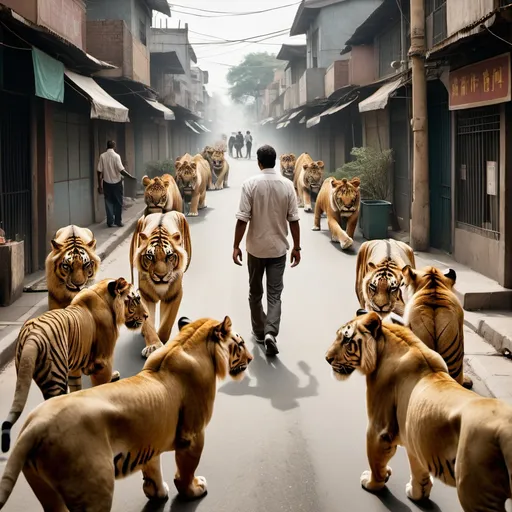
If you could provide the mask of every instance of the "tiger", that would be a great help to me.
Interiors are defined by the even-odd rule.
[[[212,174],[207,161],[202,156],[198,154],[193,157],[187,153],[175,162],[176,176],[176,181],[185,202],[190,202],[190,216],[198,216],[198,209],[206,208],[206,193],[207,189],[211,189]]]
[[[450,377],[446,363],[440,355],[426,346],[409,328],[384,321],[374,312],[359,311],[358,316],[341,327],[325,356],[336,380],[346,380],[356,369],[366,376],[368,423],[366,445],[370,470],[363,472],[360,479],[362,487],[371,492],[378,492],[384,488],[392,473],[388,463],[400,445],[406,449],[410,464],[411,478],[405,489],[407,497],[414,501],[428,500],[433,484],[432,475],[448,485],[456,488],[464,512],[505,512],[505,500],[511,498],[512,450],[512,406],[493,398],[485,398],[461,386]]]
[[[221,190],[224,188],[229,188],[228,185],[229,172],[230,168],[229,164],[225,158],[224,152],[220,151],[214,151],[212,155],[212,161],[211,165],[212,175],[212,180],[215,184],[214,189],[217,190]]]
[[[142,490],[149,500],[166,500],[170,490],[162,475],[161,454],[174,450],[176,462],[175,486],[180,496],[189,500],[202,498],[208,491],[205,477],[194,475],[203,451],[206,428],[212,417],[218,379],[225,379],[228,373],[232,379],[240,381],[253,358],[244,340],[233,328],[231,320],[227,315],[222,322],[206,317],[193,322],[185,318],[179,320],[181,330],[175,339],[149,357],[140,373],[111,384],[84,390],[47,401],[34,410],[27,418],[6,465],[0,484],[0,509],[5,506],[22,471],[44,509],[51,510],[109,511],[112,506],[115,481],[141,471],[143,478]]]
[[[58,230],[55,236],[51,241],[52,249],[45,260],[45,270],[48,293],[48,308],[52,310],[66,308],[73,299],[83,288],[92,284],[102,262],[96,253],[96,241],[93,234],[89,229],[79,227],[75,225],[69,225]]]
[[[401,286],[403,281],[402,270],[406,265],[410,265],[414,270],[415,266],[415,259],[413,250],[405,243],[394,240],[374,240],[364,242],[359,249],[356,262],[356,276],[355,289],[361,308],[374,311],[383,316],[393,312],[403,317],[405,305],[402,295]]]
[[[464,313],[461,305],[452,289],[456,282],[456,271],[450,268],[443,273],[438,269],[432,266],[417,271],[407,265],[402,271],[404,283],[406,304],[403,320],[406,326],[410,328],[418,338],[424,342],[429,348],[438,352],[446,362],[450,374],[459,384],[471,390],[473,384],[472,379],[463,372],[464,350]]]
[[[327,216],[328,227],[331,233],[331,241],[338,242],[344,251],[353,245],[353,238],[359,216],[360,206],[360,179],[356,177],[349,181],[344,177],[341,181],[331,177],[325,180],[319,193],[315,205],[314,224],[313,231],[320,231],[321,227],[321,215],[325,212]],[[346,231],[341,227],[342,222],[346,223]]]
[[[281,172],[282,176],[294,182],[295,167],[296,163],[296,158],[295,154],[291,153],[292,154],[284,154],[280,156],[280,164]]]
[[[209,165],[211,170],[213,169],[212,164],[212,157],[215,150],[214,147],[209,146],[205,146],[201,154],[202,157],[207,161]]]
[[[178,212],[169,212],[165,214],[152,214],[139,219],[131,241],[130,252],[130,263],[132,284],[134,281],[134,265],[138,271],[139,287],[140,293],[149,311],[149,329],[155,328],[155,316],[156,304],[160,301],[160,323],[157,343],[150,343],[146,340],[146,346],[142,351],[142,356],[147,357],[154,351],[168,341],[172,329],[180,306],[183,294],[182,279],[189,266],[192,255],[192,248],[188,222],[183,214]]]
[[[142,302],[140,296],[124,278],[116,279],[105,279],[80,292],[66,308],[47,312],[36,318],[28,320],[22,327],[16,343],[15,352],[15,361],[17,376],[15,395],[9,415],[2,425],[2,451],[8,451],[10,444],[10,430],[22,413],[26,403],[32,379],[36,382],[42,393],[45,400],[67,393],[68,389],[73,393],[81,388],[81,374],[89,375],[93,386],[120,379],[119,371],[112,373],[114,347],[119,336],[119,328],[123,325],[132,330],[139,329],[148,315],[148,311]]]
[[[177,185],[173,177],[167,173],[162,176],[151,179],[147,175],[142,178],[142,183],[145,188],[144,197],[146,207],[144,212],[144,216],[152,213],[165,213],[169,211],[183,211],[183,203],[181,195]]]
[[[302,153],[296,161],[294,177],[294,185],[296,189],[299,207],[304,207],[304,212],[312,212],[311,199],[311,193],[318,194],[324,178],[324,161],[318,161],[314,162],[308,153]]]

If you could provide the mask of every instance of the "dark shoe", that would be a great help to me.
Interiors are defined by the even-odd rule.
[[[118,224],[115,225],[118,227],[123,227],[124,225],[122,222]]]
[[[271,334],[267,334],[264,341],[266,350],[266,355],[269,356],[273,356],[278,355],[279,351],[277,347],[277,342],[276,338],[272,335]]]
[[[107,227],[110,228],[114,227],[114,225],[112,224],[107,224]]]
[[[252,331],[252,336],[256,342],[260,344],[264,344],[264,335],[258,335],[253,332]]]

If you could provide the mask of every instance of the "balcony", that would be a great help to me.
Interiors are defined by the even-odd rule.
[[[82,50],[85,49],[84,31],[86,15],[86,10],[84,0],[2,0],[2,4],[11,9],[31,22],[46,28],[55,33]]]
[[[286,89],[284,96],[284,110],[286,111],[297,108],[299,105],[299,83],[297,82]]]
[[[335,61],[327,70],[325,74],[325,97],[327,98],[331,96],[334,92],[343,87],[349,84],[349,71],[348,73],[349,61],[347,60],[342,60],[338,61]]]
[[[353,85],[362,86],[367,85],[375,81],[376,77],[374,60],[375,58],[373,45],[366,45],[362,46],[352,46],[351,55],[348,66],[348,84]]]
[[[318,99],[322,99],[325,98],[325,68],[308,68],[299,81],[299,106],[304,105]]]
[[[87,52],[99,59],[114,65],[119,69],[110,70],[102,72],[99,76],[118,77],[125,77],[145,84],[150,86],[150,56],[148,48],[133,36],[123,20],[88,20],[87,25]]]

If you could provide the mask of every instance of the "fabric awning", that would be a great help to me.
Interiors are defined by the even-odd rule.
[[[331,107],[320,114],[321,117],[334,114],[340,111],[345,108],[351,104],[356,100],[354,99],[350,101],[340,105],[336,105],[332,107]]]
[[[306,116],[303,116],[299,122],[299,124],[302,124],[306,122]]]
[[[35,84],[35,92],[36,96],[57,102],[64,103],[64,64],[32,46],[32,55]]]
[[[197,134],[201,134],[200,133],[196,128],[195,129],[191,123],[185,120],[184,122],[187,127],[191,130]]]
[[[402,77],[397,80],[385,84],[381,87],[373,94],[369,97],[359,103],[359,112],[365,112],[384,109],[386,107],[390,97],[393,92],[403,85],[407,81]]]
[[[210,130],[202,124],[201,124],[197,122],[194,123],[196,124],[206,132],[209,133],[211,133],[211,130]]]
[[[160,103],[157,101],[144,98],[147,103],[153,108],[157,110],[163,114],[164,120],[175,120],[175,116],[173,111],[164,105]]]
[[[267,118],[261,121],[260,124],[262,126],[272,121],[273,121],[274,118],[272,117],[268,117],[270,118]]]
[[[199,123],[197,121],[193,121],[193,125],[194,125],[202,132],[206,133],[208,130]]]
[[[321,119],[321,115],[318,115],[311,118],[306,121],[306,127],[309,128],[315,126],[320,123]]]
[[[89,97],[91,101],[91,118],[115,122],[129,122],[129,110],[111,96],[95,82],[92,78],[77,74],[66,69],[64,74]]]
[[[291,120],[298,116],[302,111],[303,110],[299,110],[293,113],[289,116],[289,120]]]

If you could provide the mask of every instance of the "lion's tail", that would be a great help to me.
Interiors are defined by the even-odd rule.
[[[135,284],[134,281],[134,259],[135,253],[138,247],[139,239],[139,234],[141,231],[145,216],[142,216],[138,221],[134,232],[132,236],[132,240],[131,240],[129,257],[130,259],[131,284]]]
[[[39,429],[31,424],[21,433],[7,462],[0,484],[0,509],[3,508],[11,494],[19,476],[24,466],[29,453],[33,449],[35,442],[39,436]]]
[[[18,368],[16,385],[14,399],[7,419],[2,423],[1,442],[2,453],[9,451],[11,441],[10,436],[12,427],[19,418],[26,404],[36,364],[39,354],[39,350],[36,343],[29,337],[26,341],[21,353]]]
[[[512,437],[510,433],[509,425],[510,417],[506,427],[505,426],[500,429],[499,438],[499,445],[505,461],[508,470],[509,478],[509,485],[512,492]]]

